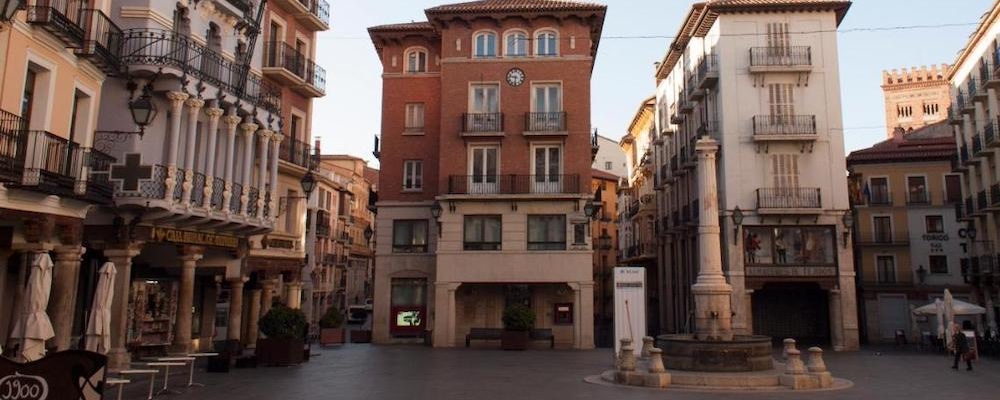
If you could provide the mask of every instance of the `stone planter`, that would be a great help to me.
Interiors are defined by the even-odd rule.
[[[501,334],[501,349],[506,350],[523,351],[528,349],[530,340],[528,331],[516,331],[504,330]]]
[[[372,330],[355,330],[350,332],[350,339],[351,343],[371,343],[372,334]]]
[[[345,343],[345,332],[344,328],[321,328],[319,341],[321,346],[341,345]]]
[[[302,339],[266,338],[262,338],[257,340],[256,354],[258,363],[265,365],[286,365],[299,364],[304,361],[304,343]]]

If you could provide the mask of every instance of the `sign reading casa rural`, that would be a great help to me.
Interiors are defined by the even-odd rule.
[[[237,237],[232,236],[181,230],[168,228],[154,227],[152,230],[150,239],[154,241],[193,245],[221,247],[234,249],[238,247],[239,241]]]

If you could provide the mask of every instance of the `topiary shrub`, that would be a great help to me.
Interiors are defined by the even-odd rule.
[[[502,319],[505,329],[513,331],[530,331],[534,326],[536,316],[533,310],[522,304],[515,304],[505,309]]]
[[[275,306],[259,320],[259,325],[260,331],[269,338],[280,339],[296,339],[303,338],[306,332],[307,322],[304,314],[299,310],[292,309],[282,305]]]
[[[330,306],[327,310],[323,316],[319,321],[320,327],[326,329],[336,328],[340,328],[343,324],[344,318],[343,313],[335,306]]]

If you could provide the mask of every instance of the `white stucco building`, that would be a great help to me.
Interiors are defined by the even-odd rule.
[[[732,287],[733,327],[737,334],[754,333],[832,345],[836,349],[857,349],[858,341],[853,254],[847,233],[850,226],[842,124],[836,30],[851,4],[847,1],[759,0],[755,2],[720,0],[693,5],[657,71],[656,110],[657,135],[653,148],[657,169],[660,248],[659,255],[662,327],[665,332],[693,332],[691,284],[695,282],[699,256],[696,235],[699,218],[710,217],[699,211],[709,207],[698,200],[695,141],[706,136],[719,142],[717,173],[724,270]]]
[[[597,144],[599,149],[592,165],[592,168],[611,173],[620,177],[627,177],[629,172],[626,159],[626,154],[615,140],[597,134]]]

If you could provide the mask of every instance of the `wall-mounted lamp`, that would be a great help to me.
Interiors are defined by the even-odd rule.
[[[918,279],[919,284],[923,285],[925,282],[928,272],[928,271],[923,265],[919,265],[918,269],[916,271]]]
[[[844,213],[842,218],[842,222],[844,226],[843,239],[843,247],[847,249],[848,243],[848,239],[851,233],[854,223],[854,219],[850,210]]]
[[[743,223],[745,217],[743,211],[737,206],[732,213],[731,218],[734,224],[734,240],[739,241],[739,231]]]
[[[442,215],[443,209],[439,201],[435,200],[431,207],[430,211],[432,216],[435,220],[437,224],[438,230],[438,237],[441,238],[441,224],[440,219]]]

